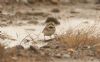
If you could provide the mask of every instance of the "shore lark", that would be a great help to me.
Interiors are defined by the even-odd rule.
[[[51,39],[51,37],[55,32],[56,31],[55,24],[52,22],[50,22],[48,23],[47,24],[43,30],[42,32],[44,35],[44,39],[45,41],[45,36],[50,36]]]
[[[56,25],[59,25],[60,23],[56,18],[52,17],[48,17],[46,21],[45,22],[46,25],[42,32],[44,35],[44,39],[45,41],[45,36],[50,36],[51,39],[51,36],[55,33],[56,29]]]

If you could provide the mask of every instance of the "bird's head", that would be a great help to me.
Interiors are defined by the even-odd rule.
[[[44,22],[47,23],[54,23],[55,25],[59,25],[60,23],[56,18],[52,17],[48,17],[46,21]]]

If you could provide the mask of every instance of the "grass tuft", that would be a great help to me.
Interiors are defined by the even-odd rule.
[[[98,53],[96,52],[100,53],[100,48],[97,47],[100,46],[100,36],[97,34],[93,34],[97,31],[94,30],[96,29],[95,26],[91,26],[89,27],[84,29],[82,28],[83,29],[73,30],[68,30],[66,33],[56,37],[57,42],[58,41],[66,46],[66,49],[70,55],[77,55],[75,56],[80,55],[79,58],[82,54],[83,55],[84,52],[84,55],[91,55],[92,56],[99,55],[94,53]],[[93,53],[88,53],[91,52]]]

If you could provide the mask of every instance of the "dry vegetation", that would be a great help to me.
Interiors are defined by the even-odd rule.
[[[92,27],[88,27],[88,29],[84,29],[73,31],[75,30],[69,30],[66,32],[67,33],[60,36],[56,37],[56,40],[60,42],[60,43],[65,45],[66,47],[66,51],[68,51],[68,55],[69,53],[72,57],[77,58],[81,58],[82,56],[82,58],[86,56],[93,56],[94,57],[95,56],[99,58],[100,58],[99,56],[100,54],[100,47],[99,49],[100,45],[100,38],[98,34],[92,35],[95,31],[95,26],[90,26]]]
[[[64,58],[62,57],[69,58],[69,57],[72,58],[78,59],[82,58],[80,59],[87,57],[89,57],[100,58],[100,38],[99,34],[94,34],[96,31],[96,24],[92,25],[94,26],[88,26],[88,28],[74,29],[70,29],[67,31],[66,32],[66,33],[59,36],[55,36],[55,38],[50,40],[46,46],[39,48],[41,49],[36,49],[34,46],[34,45],[27,49],[25,49],[20,45],[16,46],[12,48],[5,49],[4,46],[0,45],[0,60],[1,58],[0,62],[23,62],[21,61],[28,62],[47,62],[52,61],[52,58],[50,57],[57,58]],[[9,38],[9,36],[4,36],[1,32],[0,38],[2,39]],[[26,40],[25,37],[22,41],[23,42],[27,41]],[[29,36],[31,35],[27,35],[32,39],[33,42],[35,40]]]
[[[67,58],[69,57],[71,58],[82,59],[86,57],[91,57],[100,58],[100,39],[98,34],[94,36],[95,35],[91,35],[95,32],[95,26],[90,26],[92,27],[88,27],[88,29],[73,30],[69,30],[66,32],[67,33],[60,36],[56,36],[56,38],[54,39],[45,46],[39,49],[37,49],[32,46],[29,47],[31,48],[25,49],[20,45],[12,48],[4,49],[4,46],[0,45],[0,60],[1,58],[0,62],[23,62],[21,61],[28,62],[47,62],[52,61],[51,57],[58,58],[63,58],[63,56],[67,57]],[[67,56],[66,55],[67,52]]]
[[[69,58],[69,57],[71,58],[75,58],[79,59],[81,58],[81,59],[88,56],[89,57],[91,57],[100,58],[100,35],[98,34],[92,34],[95,32],[95,28],[96,28],[94,24],[93,26],[91,26],[85,29],[81,28],[83,29],[77,30],[70,29],[65,33],[67,34],[63,34],[59,36],[55,36],[55,38],[50,40],[51,41],[47,43],[49,44],[45,46],[40,48],[41,49],[37,49],[33,46],[29,46],[31,47],[27,49],[24,49],[24,47],[20,45],[16,46],[12,48],[9,48],[5,49],[5,46],[0,45],[0,62],[53,62],[52,59],[53,58],[62,58],[63,56]],[[18,21],[23,20],[28,20],[28,24],[36,24],[40,23],[36,20],[42,20],[42,17],[45,18],[49,15],[50,15],[49,13],[41,12],[35,12],[33,11],[37,8],[32,8],[33,12],[33,13],[27,11],[24,13],[23,13],[16,11],[15,15],[11,15],[7,14],[7,15],[2,13],[3,9],[5,9],[9,12],[10,11],[13,11],[14,6],[13,8],[12,6],[11,8],[12,9],[12,10],[7,10],[10,9],[10,8],[7,8],[6,7],[5,5],[4,5],[0,7],[0,20],[1,18],[0,24],[1,28],[3,26],[8,26],[12,24],[13,25],[17,25],[19,26],[24,25],[23,22],[19,22],[20,23],[15,22],[17,21],[16,19],[18,19]],[[48,6],[47,2],[55,4],[59,4],[59,2],[60,0],[25,0],[26,1],[28,1],[28,3],[30,3],[34,4],[34,2],[41,3],[42,1],[42,3],[46,2],[47,5],[45,6]],[[25,4],[27,3],[23,0],[19,0],[14,1],[15,0],[10,0],[12,2],[9,2],[9,0],[4,0],[0,0],[1,3],[4,2],[9,6],[11,6],[7,4],[17,3],[15,2],[17,1],[18,5],[21,6],[19,5],[20,1],[23,1]],[[7,39],[16,40],[11,38],[13,37],[11,37],[7,36],[9,35],[3,34],[1,32],[0,36],[0,39],[4,39],[3,40]],[[70,0],[72,4],[73,4],[77,2],[79,3],[82,2],[86,3],[86,0],[82,1],[84,0]],[[62,10],[60,10],[55,8],[50,12],[58,13]],[[72,13],[76,13],[78,12],[72,11],[70,12]],[[25,42],[26,39],[25,39],[23,40],[21,41],[24,42]],[[31,38],[33,42],[35,40]],[[99,9],[98,6],[97,9]],[[61,19],[63,17],[62,15]],[[64,14],[66,15],[65,12]],[[32,21],[35,20],[37,21]],[[50,7],[52,7],[51,5]]]

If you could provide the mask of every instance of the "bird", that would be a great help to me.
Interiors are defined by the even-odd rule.
[[[47,23],[42,32],[44,35],[44,39],[45,41],[45,36],[50,36],[51,39],[51,36],[55,33],[56,29],[55,24],[54,22],[50,22],[48,23]]]

